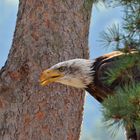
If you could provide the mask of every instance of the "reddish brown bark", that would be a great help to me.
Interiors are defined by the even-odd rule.
[[[47,87],[41,87],[38,82],[38,79],[41,71],[60,61],[67,60],[73,58],[88,58],[88,49],[87,45],[88,39],[88,32],[91,8],[87,7],[83,0],[20,0],[17,22],[12,46],[6,63],[0,72],[0,140],[78,140],[79,138],[82,116],[84,99],[84,95],[83,91],[57,84],[53,84]]]

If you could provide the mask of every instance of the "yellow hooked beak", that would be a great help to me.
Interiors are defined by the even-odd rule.
[[[51,83],[55,82],[59,79],[64,76],[63,74],[56,70],[51,70],[47,69],[49,70],[44,70],[41,75],[40,78],[40,84],[43,86],[47,85]]]

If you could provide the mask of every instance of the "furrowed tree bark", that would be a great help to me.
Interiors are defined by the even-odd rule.
[[[41,71],[58,62],[74,58],[88,58],[88,36],[89,24],[91,9],[84,0],[20,0],[15,33],[12,46],[6,63],[0,72],[0,140],[77,140],[79,139],[84,100],[84,93],[83,91],[57,84],[53,84],[46,87],[41,87],[38,81]]]

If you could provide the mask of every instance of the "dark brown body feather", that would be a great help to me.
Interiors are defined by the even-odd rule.
[[[101,102],[109,95],[113,95],[114,93],[115,88],[117,88],[119,86],[123,86],[125,81],[124,82],[123,77],[124,75],[115,80],[111,85],[107,85],[106,82],[107,75],[107,71],[113,67],[115,67],[116,60],[117,60],[124,55],[122,52],[116,51],[111,53],[110,53],[100,57],[96,59],[95,60],[95,61],[92,68],[95,72],[93,76],[94,78],[93,83],[90,84],[86,89],[90,94],[100,102]],[[134,74],[135,80],[136,80],[140,81],[140,69],[133,67],[131,71],[133,71],[133,76]],[[137,72],[137,76],[136,74]]]

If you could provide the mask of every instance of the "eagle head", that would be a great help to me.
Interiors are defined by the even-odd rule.
[[[40,78],[40,84],[43,86],[47,85],[51,83],[56,82],[71,86],[78,88],[86,88],[86,86],[90,84],[93,80],[93,73],[94,73],[92,69],[93,62],[91,60],[81,59],[74,59],[70,60],[58,63],[48,69],[44,70],[41,75]]]

